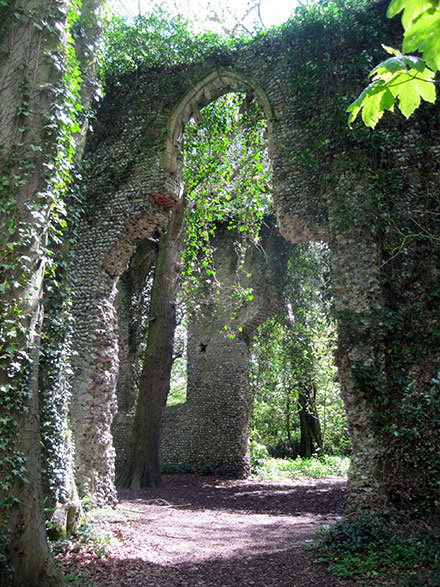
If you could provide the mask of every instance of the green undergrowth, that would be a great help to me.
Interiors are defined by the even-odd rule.
[[[253,467],[253,472],[262,479],[277,480],[283,480],[298,477],[303,477],[320,478],[330,476],[346,476],[349,467],[350,461],[349,457],[325,456],[307,459],[299,457],[292,459],[284,459],[268,458]]]
[[[358,585],[371,585],[428,586],[440,586],[440,526],[432,524],[403,523],[392,517],[373,513],[363,513],[355,516],[346,516],[332,527],[321,529],[315,539],[315,545],[324,553],[320,561],[329,563],[332,573],[338,577],[356,580]]]

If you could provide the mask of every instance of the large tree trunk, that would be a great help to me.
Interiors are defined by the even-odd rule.
[[[1,552],[6,556],[1,562],[0,581],[1,585],[61,585],[62,580],[47,546],[42,501],[38,391],[37,386],[39,335],[42,313],[41,296],[46,257],[45,253],[47,224],[52,202],[50,198],[38,197],[48,186],[50,179],[43,169],[56,152],[56,138],[44,133],[52,107],[53,94],[48,88],[59,88],[63,82],[49,53],[58,49],[62,42],[56,28],[66,24],[67,4],[63,2],[42,2],[39,7],[39,19],[33,11],[35,2],[26,1],[21,3],[13,2],[1,14],[2,26],[9,25],[3,32],[1,45],[0,82],[1,93],[0,128],[2,189],[0,195],[0,231],[2,243],[0,265],[2,292],[0,300],[0,318],[2,351],[0,374],[2,420],[0,434],[2,438],[0,485]],[[53,32],[41,28],[40,18],[46,19]],[[41,206],[38,216],[34,216],[39,199]]]
[[[69,163],[66,152],[67,128],[59,121],[69,106],[64,97],[68,81],[66,75],[68,0],[22,0],[3,3],[0,12],[0,172],[0,335],[0,438],[0,585],[43,586],[61,585],[63,581],[47,545],[42,497],[38,382],[39,338],[42,316],[42,287],[47,258],[48,228],[55,201],[59,197],[56,186],[63,172],[57,166],[62,160],[68,167]],[[98,6],[100,0],[87,0],[82,4]]]
[[[24,381],[18,378],[11,380],[4,369],[1,374],[0,383],[3,389],[10,385],[16,388],[17,395],[23,394],[22,404],[6,411],[2,410],[2,418],[8,418],[10,428],[2,438],[4,443],[9,439],[9,448],[2,452],[1,481],[0,495],[4,504],[0,512],[1,552],[5,557],[2,562],[4,566],[0,570],[0,585],[4,587],[13,585],[32,586],[46,585],[50,587],[63,584],[61,574],[56,567],[46,541],[42,494],[38,390],[37,383],[39,344],[39,330],[41,326],[42,308],[39,304],[33,335],[33,347],[27,350],[30,359],[25,368],[26,373],[22,375]],[[16,435],[13,440],[9,435],[11,429]],[[5,461],[5,457],[11,459],[10,463]],[[21,472],[17,467],[22,467]]]
[[[135,408],[138,392],[141,367],[141,359],[144,348],[143,340],[148,316],[150,293],[145,292],[146,282],[154,267],[157,252],[148,242],[142,241],[137,246],[136,250],[131,259],[129,267],[121,276],[118,282],[118,292],[116,296],[114,305],[118,316],[118,330],[119,368],[116,393],[117,397],[118,411],[112,425],[117,424],[118,416],[124,417]]]
[[[176,324],[176,302],[182,230],[185,207],[185,199],[181,198],[173,211],[167,231],[160,241],[151,296],[147,345],[140,379],[139,390],[127,458],[118,482],[121,486],[136,489],[143,487],[157,487],[161,484],[160,471],[159,450],[163,416],[170,385],[174,336]]]

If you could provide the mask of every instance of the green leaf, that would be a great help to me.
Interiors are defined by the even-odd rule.
[[[362,120],[369,127],[374,128],[382,116],[385,110],[392,110],[395,102],[395,98],[388,88],[384,84],[381,79],[372,83],[363,91],[356,101],[351,104],[347,109],[350,114],[348,123],[350,127],[356,118],[359,112],[362,111]]]
[[[437,3],[435,0],[392,0],[387,11],[387,17],[392,18],[403,10],[402,19],[402,24],[405,29],[424,12],[433,9]]]
[[[417,88],[411,80],[402,80],[400,89],[398,93],[399,101],[399,108],[403,115],[407,118],[411,115],[420,104],[421,101],[420,94]]]
[[[435,100],[435,85],[430,81],[426,81],[405,73],[403,73],[398,76],[394,80],[396,92],[395,93],[399,100],[399,108],[403,115],[407,118],[411,115],[420,104],[422,98],[427,101],[433,103]]]
[[[399,55],[401,56],[388,58],[379,64],[371,71],[370,76],[376,75],[379,76],[383,76],[388,73],[393,74],[400,70],[406,70],[415,69],[420,72],[424,71],[425,67],[426,67],[424,61],[418,57],[410,55]]]
[[[393,48],[384,44],[382,44],[383,49],[388,53],[395,56],[401,56],[401,52],[400,51]]]
[[[422,48],[423,55],[427,66],[435,71],[440,71],[440,25],[439,25],[435,34],[427,38]]]
[[[410,52],[420,50],[423,54],[424,59],[428,67],[435,70],[440,70],[440,8],[437,8],[433,14],[426,13],[408,27],[405,31],[402,47],[404,52]]]
[[[350,114],[348,122],[349,127],[362,110],[362,119],[367,126],[374,128],[382,116],[385,110],[393,110],[396,99],[399,99],[399,108],[403,115],[408,118],[420,104],[422,99],[431,103],[435,103],[436,95],[434,80],[436,74],[426,67],[423,60],[414,56],[402,55],[387,59],[376,67],[370,74],[374,76],[373,81],[361,94],[357,100],[351,104],[347,110]]]

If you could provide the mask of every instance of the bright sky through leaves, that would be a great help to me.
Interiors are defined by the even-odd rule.
[[[250,13],[249,17],[245,17],[250,7],[258,4],[257,0],[213,0],[170,0],[159,2],[155,2],[151,0],[111,0],[110,5],[113,13],[119,16],[128,16],[132,17],[140,13],[144,14],[150,12],[156,3],[173,14],[179,12],[191,21],[195,21],[196,28],[213,30],[220,33],[220,27],[215,21],[214,11],[222,19],[226,20],[228,25],[232,25],[234,17],[242,22],[251,31],[254,24],[266,27],[281,24],[286,21],[297,4],[299,0],[261,0],[260,5],[261,22],[258,17],[258,12],[256,8]]]

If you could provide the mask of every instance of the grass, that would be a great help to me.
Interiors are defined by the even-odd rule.
[[[350,461],[349,457],[323,456],[319,458],[313,458],[307,459],[299,457],[295,459],[283,459],[267,458],[257,464],[254,470],[257,475],[263,479],[276,480],[284,480],[299,477],[321,478],[329,476],[346,476],[349,467]]]

